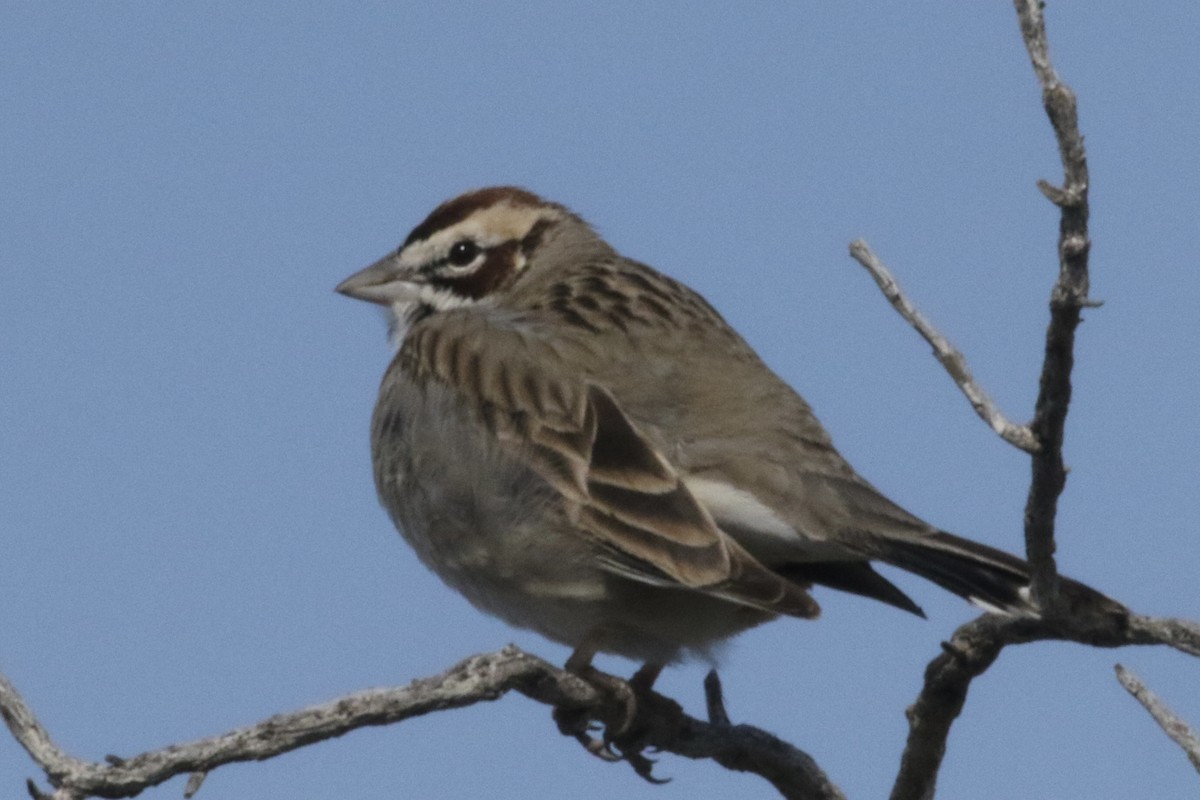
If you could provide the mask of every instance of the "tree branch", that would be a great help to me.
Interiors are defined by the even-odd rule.
[[[590,682],[510,645],[499,652],[470,657],[443,673],[400,687],[363,691],[211,737],[143,753],[127,759],[109,755],[106,763],[87,762],[59,750],[12,684],[0,674],[0,713],[13,735],[44,772],[55,792],[33,796],[63,800],[130,797],[179,775],[190,775],[187,796],[195,793],[207,772],[229,763],[263,760],[364,727],[391,724],[429,713],[495,700],[514,690],[538,702],[603,723],[611,730],[624,721],[628,731],[608,740],[636,767],[651,763],[640,754],[647,747],[693,759],[712,759],[728,769],[760,775],[788,800],[845,800],[843,795],[808,754],[756,727],[730,724],[715,672],[704,682],[709,721],[687,716],[676,702],[653,692],[638,693],[635,719],[627,720],[630,684],[610,676]],[[1128,614],[1116,603],[1057,619],[985,615],[960,627],[927,669],[923,691],[908,712],[910,731],[892,799],[931,798],[951,725],[963,707],[971,681],[990,666],[1005,646],[1043,640],[1073,641],[1093,646],[1164,645],[1200,657],[1200,623]]]
[[[974,379],[963,354],[950,343],[915,306],[902,291],[894,277],[863,239],[857,239],[850,244],[850,253],[873,277],[886,298],[902,317],[911,324],[932,347],[935,355],[969,401],[981,419],[1006,441],[1024,451],[1034,454],[1039,448],[1039,443],[1028,426],[1015,424],[1008,420],[988,394]]]
[[[1066,472],[1062,456],[1065,423],[1071,397],[1074,337],[1083,308],[1097,305],[1088,299],[1088,175],[1086,155],[1079,129],[1075,95],[1054,70],[1049,55],[1040,0],[1015,0],[1016,12],[1034,71],[1042,88],[1044,106],[1055,133],[1064,171],[1062,188],[1040,181],[1039,188],[1061,211],[1059,243],[1059,274],[1050,298],[1051,319],[1047,330],[1045,352],[1034,417],[1029,427],[1038,445],[1032,449],[1032,476],[1025,514],[1026,551],[1031,567],[1033,597],[1043,610],[1041,618],[1009,618],[983,617],[960,628],[927,668],[923,690],[909,712],[910,734],[892,796],[893,800],[932,798],[950,727],[963,707],[971,681],[987,669],[1006,645],[1044,639],[1064,639],[1107,648],[1128,644],[1165,644],[1193,655],[1200,655],[1200,626],[1184,621],[1114,614],[1109,609],[1080,607],[1076,590],[1063,597],[1054,559],[1054,531],[1058,500],[1065,486]]]
[[[1032,588],[1034,598],[1046,608],[1056,603],[1058,586],[1054,534],[1057,503],[1066,483],[1066,471],[1061,454],[1065,423],[1071,397],[1074,336],[1084,307],[1094,305],[1089,299],[1088,257],[1090,248],[1088,233],[1088,169],[1083,139],[1079,131],[1076,99],[1072,90],[1059,78],[1050,61],[1041,1],[1037,0],[1015,0],[1016,13],[1034,71],[1042,88],[1044,107],[1054,130],[1064,171],[1064,181],[1061,189],[1039,181],[1042,192],[1060,208],[1059,275],[1050,298],[1051,319],[1046,334],[1045,354],[1034,415],[1030,426],[1041,447],[1032,457],[1032,478],[1025,511],[1025,535],[1027,556],[1033,573]]]
[[[972,680],[990,668],[1005,646],[1043,640],[1071,641],[1098,647],[1157,644],[1200,657],[1200,625],[1193,622],[1136,615],[1101,596],[1079,595],[1077,584],[1059,580],[1054,559],[1056,505],[1066,483],[1062,446],[1071,393],[1074,336],[1084,308],[1096,305],[1088,297],[1088,169],[1074,93],[1058,76],[1050,61],[1040,0],[1014,0],[1022,33],[1056,139],[1065,174],[1061,188],[1040,180],[1038,189],[1061,210],[1058,250],[1059,274],[1051,295],[1045,354],[1033,420],[1027,427],[1010,422],[973,378],[963,355],[922,316],[864,240],[852,242],[851,255],[870,272],[891,304],[921,334],[982,419],[1005,440],[1032,455],[1032,478],[1025,511],[1025,537],[1034,597],[1044,612],[1039,616],[983,616],[960,627],[926,669],[923,688],[908,712],[910,731],[891,797],[895,800],[931,799],[951,726],[963,708]],[[676,702],[653,692],[638,691],[620,679],[585,680],[511,646],[497,653],[473,656],[443,673],[401,687],[361,692],[209,738],[101,763],[80,760],[59,749],[11,683],[0,674],[0,714],[16,739],[43,770],[54,791],[45,796],[30,783],[33,797],[60,800],[130,797],[179,775],[190,775],[185,794],[195,794],[209,771],[225,764],[266,759],[364,727],[390,724],[428,713],[496,700],[513,690],[585,722],[595,720],[620,733],[606,736],[601,748],[614,747],[646,778],[652,763],[640,753],[649,747],[695,759],[712,759],[730,769],[761,775],[786,798],[844,799],[809,755],[755,727],[730,724],[715,672],[705,682],[709,721],[688,717]],[[1200,772],[1200,737],[1160,702],[1132,673],[1117,665],[1118,679],[1184,750]],[[629,697],[637,697],[631,719]]]
[[[1200,657],[1200,623],[1173,618],[1157,618],[1133,614],[1129,619],[1129,643],[1141,645],[1152,644],[1163,644],[1188,654]]]
[[[1149,713],[1170,738],[1182,748],[1195,769],[1200,773],[1200,737],[1183,719],[1179,717],[1133,673],[1118,663],[1115,668],[1119,682]]]
[[[1058,576],[1054,556],[1054,531],[1058,500],[1065,486],[1066,471],[1061,452],[1070,399],[1074,338],[1083,308],[1098,305],[1088,298],[1088,214],[1088,171],[1083,139],[1079,131],[1075,94],[1056,74],[1050,60],[1040,0],[1015,0],[1017,15],[1035,73],[1043,89],[1043,103],[1055,133],[1064,170],[1064,185],[1060,188],[1039,180],[1040,191],[1061,209],[1059,246],[1059,275],[1050,297],[1051,320],[1046,333],[1045,353],[1033,419],[1028,426],[1015,425],[1006,418],[972,377],[964,356],[921,314],[902,292],[894,278],[862,238],[850,243],[850,254],[869,271],[891,304],[924,338],[980,416],[1002,438],[1032,455],[1032,477],[1025,512],[1025,547],[1032,574],[1031,589],[1036,603],[1049,610],[1058,602]]]
[[[924,685],[915,703],[907,711],[910,731],[890,800],[918,800],[932,797],[951,725],[962,710],[972,680],[988,669],[1006,646],[1037,641],[1071,641],[1092,646],[1109,648],[1133,645],[1164,645],[1200,657],[1200,625],[1194,622],[1121,613],[1115,608],[1098,608],[1069,616],[1051,618],[984,615],[960,627],[926,669]]]
[[[404,687],[363,691],[205,739],[146,752],[128,759],[110,756],[105,764],[76,759],[58,748],[11,683],[0,674],[0,713],[16,739],[43,770],[55,791],[54,800],[82,800],[89,797],[126,798],[180,775],[192,775],[188,788],[194,793],[206,773],[228,763],[264,760],[319,741],[335,738],[362,727],[385,725],[430,713],[495,700],[514,690],[539,702],[610,724],[627,714],[628,684],[615,678],[611,682],[625,692],[613,690],[608,681],[591,683],[510,645],[497,653],[472,656],[439,675],[415,681]],[[633,762],[647,746],[694,759],[712,759],[729,769],[757,774],[771,782],[783,797],[808,800],[845,800],[809,755],[766,732],[747,725],[731,725],[724,716],[718,682],[708,690],[710,708],[720,707],[723,714],[709,723],[686,715],[676,702],[652,692],[638,694],[637,714],[628,734],[612,741]]]

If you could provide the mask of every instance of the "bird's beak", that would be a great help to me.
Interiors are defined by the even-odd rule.
[[[399,264],[394,252],[348,277],[335,288],[337,292],[352,298],[383,305],[390,305],[411,295],[415,287],[415,281]]]

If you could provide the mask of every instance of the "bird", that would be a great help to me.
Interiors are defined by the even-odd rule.
[[[821,612],[812,592],[816,585],[859,595],[924,617],[916,602],[871,566],[878,561],[916,574],[994,613],[1036,615],[1028,563],[1005,552],[940,530],[886,498],[843,459],[806,401],[770,368],[709,302],[685,284],[617,252],[578,213],[519,187],[498,186],[472,190],[438,205],[395,250],[337,285],[336,292],[386,308],[396,352],[383,377],[370,428],[374,478],[380,502],[421,561],[478,609],[572,648],[567,669],[586,671],[597,653],[613,653],[643,663],[638,674],[651,683],[663,667],[687,657],[713,658],[718,646],[742,631],[781,617],[813,619]],[[1064,578],[1064,592],[1099,594]]]

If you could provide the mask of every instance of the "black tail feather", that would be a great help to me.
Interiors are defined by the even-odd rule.
[[[804,584],[817,584],[881,601],[924,618],[926,613],[900,589],[873,569],[868,561],[795,562],[779,568],[777,572],[789,580]]]
[[[862,560],[792,563],[776,568],[781,575],[796,582],[822,585],[874,599],[924,617],[923,611],[901,590],[871,567],[869,560],[877,560],[920,576],[989,611],[1009,614],[1040,615],[1030,593],[1031,573],[1027,562],[1006,552],[940,531],[930,531],[919,535],[889,536],[864,532],[844,532],[838,541],[858,552]],[[1069,609],[1127,616],[1127,609],[1091,587],[1068,578],[1060,577],[1060,598]]]
[[[920,537],[890,538],[873,537],[873,556],[883,561],[921,576],[954,593],[987,609],[1007,613],[1037,613],[1029,596],[1030,572],[1026,562],[1005,552],[943,532],[937,532]]]
[[[1006,613],[1037,613],[1029,597],[1030,572],[1026,562],[1005,552],[943,532],[931,531],[917,535],[889,536],[866,532],[843,532],[840,542],[858,551],[862,560],[794,563],[777,569],[781,574],[792,580],[823,585],[875,599],[922,616],[923,612],[907,595],[871,567],[867,560],[877,560],[918,575],[988,610]]]

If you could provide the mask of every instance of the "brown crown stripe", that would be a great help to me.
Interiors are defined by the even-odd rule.
[[[503,186],[488,188],[470,192],[445,202],[433,210],[425,220],[412,230],[404,243],[405,247],[414,242],[427,239],[439,231],[459,223],[477,211],[505,201],[515,206],[534,206],[549,205],[536,195],[519,187]]]

